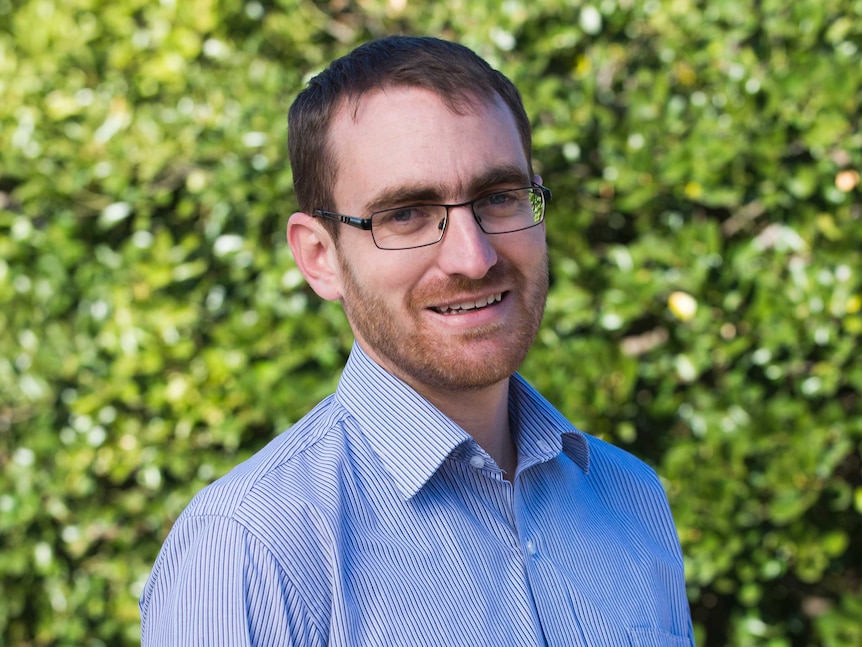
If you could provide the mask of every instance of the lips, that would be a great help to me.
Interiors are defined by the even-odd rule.
[[[433,307],[432,310],[445,315],[451,315],[460,314],[483,308],[502,301],[503,293],[496,293],[488,296],[479,298],[474,300],[467,300],[442,306]]]

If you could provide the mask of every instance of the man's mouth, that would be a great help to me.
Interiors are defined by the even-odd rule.
[[[451,315],[460,314],[492,305],[501,301],[503,297],[503,293],[497,293],[479,299],[450,304],[442,306],[433,307],[432,310],[445,315]]]

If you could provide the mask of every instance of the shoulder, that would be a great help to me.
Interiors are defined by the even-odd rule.
[[[633,454],[595,437],[585,434],[590,447],[590,465],[588,478],[596,495],[602,499],[608,507],[631,519],[638,519],[677,551],[678,542],[669,504],[663,484],[655,470]]]
[[[657,474],[653,468],[630,452],[588,434],[584,434],[589,446],[590,458],[590,471],[595,477],[603,479],[611,478],[634,482],[640,482],[660,485]]]
[[[324,400],[298,422],[280,434],[252,457],[235,467],[227,474],[201,490],[189,504],[180,518],[216,516],[235,519],[247,507],[255,504],[254,492],[275,487],[308,487],[309,482],[303,478],[304,474],[319,469],[325,469],[328,464],[339,460],[339,447],[333,447],[341,442],[341,431],[347,412],[331,397]]]
[[[631,511],[639,516],[643,511],[657,509],[663,512],[668,509],[667,499],[664,487],[655,469],[633,454],[594,436],[584,433],[589,450],[589,468],[585,478],[596,495],[603,500],[605,504],[620,511]]]
[[[329,540],[337,513],[339,480],[351,472],[350,465],[355,461],[354,450],[348,437],[352,423],[348,414],[333,398],[328,398],[252,457],[200,491],[176,520],[162,552],[184,553],[183,544],[217,544],[221,534],[253,539],[272,553],[275,560],[289,570],[299,566],[293,555],[304,546],[316,546]]]
[[[171,532],[160,553],[140,598],[142,646],[196,646],[238,644],[255,644],[256,637],[267,636],[266,644],[286,644],[323,645],[324,615],[314,612],[314,601],[305,594],[307,587],[304,581],[285,571],[270,549],[232,519],[214,516],[204,517],[199,516],[182,518]],[[273,604],[273,600],[281,600],[281,604]]]
[[[330,481],[345,471],[338,464],[349,460],[349,445],[343,432],[348,414],[330,397],[245,462],[199,492],[175,522],[157,558],[140,602],[147,636],[183,629],[174,623],[175,613],[187,616],[194,632],[201,631],[191,610],[202,608],[216,610],[230,636],[255,622],[269,625],[290,620],[290,626],[279,628],[279,636],[301,630],[318,634],[317,620],[324,617],[328,565],[325,553],[331,526],[316,502],[323,496],[319,492],[332,489]],[[249,608],[270,609],[272,599],[284,599],[290,613],[275,619],[259,614],[245,616]],[[205,641],[186,644],[217,644]],[[157,639],[148,644],[162,644]]]

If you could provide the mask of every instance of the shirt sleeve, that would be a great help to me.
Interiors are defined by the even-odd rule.
[[[322,647],[325,643],[297,589],[288,579],[271,552],[235,520],[217,516],[202,517],[186,516],[179,520],[162,548],[141,598],[141,621],[142,647],[191,647],[200,646],[263,647],[267,646]]]

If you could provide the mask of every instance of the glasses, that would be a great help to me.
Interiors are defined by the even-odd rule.
[[[367,218],[358,218],[316,208],[311,215],[346,224],[364,230],[370,231],[375,244],[379,249],[390,250],[410,249],[436,244],[442,240],[448,221],[449,210],[456,207],[469,206],[477,223],[485,234],[504,234],[528,229],[543,223],[546,203],[551,200],[551,190],[537,183],[529,187],[496,192],[466,202],[455,204],[421,204],[398,207],[374,212]]]

